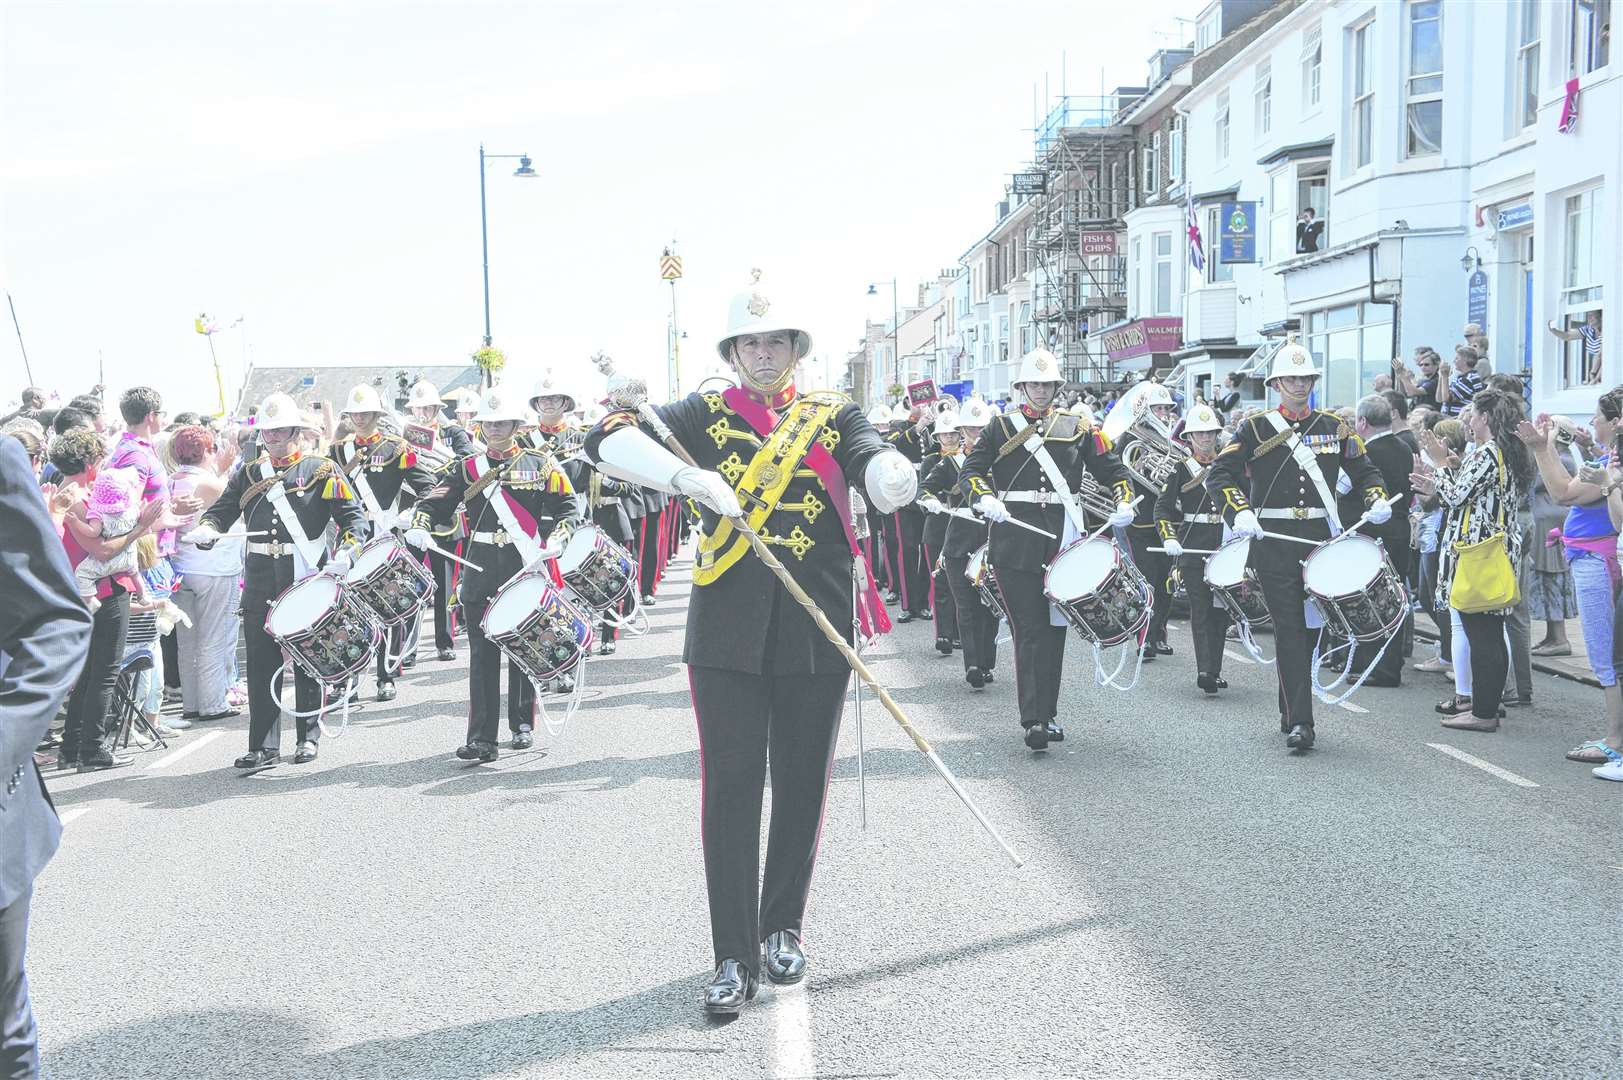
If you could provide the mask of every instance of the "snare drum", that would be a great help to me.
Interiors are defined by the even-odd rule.
[[[355,600],[341,580],[329,574],[314,574],[292,584],[273,601],[266,616],[265,629],[302,669],[323,685],[339,685],[367,666],[382,637],[382,629]]]
[[[1324,617],[1326,630],[1338,638],[1355,638],[1362,643],[1389,637],[1401,624],[1410,605],[1407,590],[1379,541],[1355,534],[1317,546],[1303,565],[1304,588]]]
[[[485,635],[535,683],[540,684],[574,670],[587,655],[595,637],[586,616],[555,587],[546,571],[524,571],[503,586],[489,602],[480,625]]]
[[[594,525],[582,525],[574,530],[557,562],[564,581],[585,604],[599,612],[616,611],[638,580],[638,564],[628,551],[608,537],[600,528]]]
[[[365,607],[385,626],[409,623],[432,598],[434,593],[434,577],[400,540],[390,534],[372,540],[360,550],[344,580],[351,598]]]
[[[997,590],[995,570],[989,563],[988,552],[989,544],[983,544],[968,557],[965,570],[965,576],[975,587],[983,604],[993,612],[998,619],[1007,619],[1007,614],[1003,607]]]
[[[1237,536],[1222,544],[1216,553],[1208,558],[1204,571],[1204,580],[1213,595],[1234,620],[1255,627],[1267,625],[1271,620],[1258,575],[1248,564],[1250,537]]]
[[[1124,558],[1113,540],[1097,538],[1076,542],[1060,551],[1051,563],[1044,579],[1044,593],[1084,639],[1107,648],[1141,636],[1153,613],[1153,591],[1141,573]]]

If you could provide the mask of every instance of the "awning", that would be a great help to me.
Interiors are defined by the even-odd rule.
[[[1243,378],[1264,378],[1275,353],[1287,342],[1285,337],[1266,341],[1257,348],[1250,358],[1238,367],[1235,372]]]
[[[1321,140],[1295,144],[1277,149],[1258,161],[1259,165],[1265,167],[1287,161],[1322,158],[1329,157],[1334,146],[1334,137],[1330,136]]]

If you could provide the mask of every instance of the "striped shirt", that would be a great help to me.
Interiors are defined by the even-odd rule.
[[[1483,374],[1473,369],[1460,374],[1454,374],[1449,383],[1449,400],[1442,405],[1441,412],[1446,416],[1458,416],[1482,388],[1485,382]]]

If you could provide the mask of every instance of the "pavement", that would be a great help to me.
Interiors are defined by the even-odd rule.
[[[1617,946],[1623,866],[1616,841],[1623,793],[1561,755],[1601,729],[1597,690],[1541,675],[1532,710],[1514,710],[1496,735],[1442,730],[1431,706],[1450,691],[1443,678],[1407,672],[1404,689],[1364,689],[1344,708],[1320,708],[1318,749],[1288,754],[1277,729],[1273,672],[1231,653],[1220,698],[1198,692],[1185,628],[1130,693],[1095,689],[1086,646],[1070,638],[1062,710],[1068,738],[1040,756],[1021,745],[1007,645],[993,686],[976,693],[963,684],[960,659],[937,657],[928,624],[905,625],[869,654],[873,667],[1026,864],[1013,867],[869,695],[863,705],[867,828],[861,824],[854,717],[844,726],[806,927],[810,976],[796,989],[769,988],[735,1021],[709,1021],[697,1003],[711,964],[699,838],[697,745],[680,655],[689,581],[679,561],[651,612],[651,632],[588,664],[586,702],[561,733],[483,767],[456,762],[466,704],[466,660],[422,663],[403,678],[396,702],[365,705],[315,762],[242,777],[228,766],[245,747],[246,717],[200,728],[122,771],[49,779],[67,827],[63,848],[36,884],[28,962],[48,1076],[75,1078],[852,1077],[1594,1077],[1623,1075]]]

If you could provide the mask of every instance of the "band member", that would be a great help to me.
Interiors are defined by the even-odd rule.
[[[485,448],[482,439],[477,430],[476,417],[480,408],[480,399],[478,393],[469,387],[454,392],[454,396],[446,401],[451,408],[456,423],[447,426],[448,439],[453,429],[462,432],[472,445],[472,451],[476,452]]]
[[[337,462],[363,506],[373,536],[382,535],[401,527],[403,502],[415,492],[431,490],[435,477],[402,435],[386,434],[378,428],[385,411],[374,387],[364,384],[353,387],[343,411],[355,431],[331,446],[330,457]],[[395,682],[409,650],[416,650],[416,627],[398,624],[390,628],[377,652],[377,701],[392,701],[397,695]],[[394,658],[394,667],[388,667],[390,658]]]
[[[585,473],[583,483],[571,472],[571,481],[578,493],[584,493],[585,505],[584,518],[602,530],[603,534],[631,552],[635,550],[636,536],[627,513],[626,503],[638,490],[636,486],[608,476],[594,466],[582,453],[566,464],[566,468],[581,467]],[[613,623],[604,618],[599,627],[599,655],[608,655],[616,652],[618,629]],[[589,428],[602,420],[606,414],[604,407],[593,404],[587,408],[585,420]],[[619,614],[629,614],[637,597],[634,586],[622,603]]]
[[[1155,505],[1167,478],[1183,455],[1170,436],[1177,414],[1176,405],[1165,387],[1151,380],[1138,383],[1113,409],[1103,428],[1128,471],[1137,501],[1134,521],[1126,530],[1133,562],[1153,588],[1153,613],[1142,651],[1145,661],[1174,652],[1165,637],[1172,596],[1170,585],[1171,560],[1163,553],[1149,549],[1161,546],[1157,530]]]
[[[411,420],[402,433],[416,451],[419,462],[437,483],[439,475],[454,462],[476,452],[474,441],[465,429],[444,419],[441,396],[432,383],[420,379],[410,390],[407,407]],[[435,580],[434,611],[435,644],[439,661],[455,660],[454,639],[449,610],[453,595],[452,583],[456,576],[454,564],[444,558],[428,556],[426,549],[411,547],[415,557],[426,560]],[[461,542],[461,527],[458,519],[446,532],[431,536],[436,545],[456,554]],[[419,490],[407,480],[412,502],[432,489],[433,483]]]
[[[207,550],[240,518],[248,532],[262,534],[246,541],[242,606],[250,713],[249,752],[235,761],[235,768],[255,770],[280,762],[281,704],[273,693],[272,679],[282,662],[282,648],[265,627],[271,603],[294,582],[317,570],[325,553],[325,532],[330,522],[339,529],[338,547],[326,567],[339,575],[349,568],[352,551],[366,534],[365,510],[342,471],[332,459],[312,454],[322,425],[318,418],[301,412],[289,395],[271,394],[259,409],[257,427],[264,453],[235,472],[218,500],[204,513],[198,526],[185,539]],[[293,761],[297,765],[317,759],[321,729],[315,714],[323,705],[321,688],[299,665],[289,662],[295,688],[297,748]]]
[[[887,525],[888,515],[882,514],[870,504],[867,511],[869,529],[865,544],[866,555],[877,585],[884,592],[887,603],[900,603],[900,592],[890,567],[895,558],[894,545],[889,536]],[[880,402],[869,410],[866,417],[875,430],[883,436],[891,431],[891,410]]]
[[[917,505],[908,505],[891,514],[886,521],[887,537],[893,540],[896,559],[893,576],[903,610],[896,620],[900,623],[930,617],[929,600],[929,568],[925,561],[923,545],[924,513]],[[885,440],[907,458],[918,475],[931,441],[928,410],[898,404],[892,415],[892,429]]]
[[[577,398],[573,391],[565,386],[562,379],[550,372],[535,383],[529,402],[530,408],[536,412],[536,427],[526,436],[525,443],[529,447],[546,451],[561,463],[577,450],[582,439],[582,432],[571,423],[571,414],[577,407]]]
[[[936,650],[943,655],[950,655],[959,642],[960,626],[954,598],[944,577],[945,565],[941,560],[946,530],[953,518],[945,512],[941,500],[950,498],[955,489],[962,460],[961,441],[957,431],[957,412],[949,409],[941,411],[933,421],[934,447],[925,455],[920,467],[921,489],[928,495],[921,497],[919,504],[926,514],[922,539],[925,565],[931,573],[929,603],[934,619]]]
[[[702,516],[684,653],[700,735],[703,842],[716,969],[703,1000],[710,1013],[736,1013],[755,993],[764,940],[766,977],[777,983],[798,983],[807,967],[799,940],[849,671],[840,654],[758,558],[731,522],[748,507],[747,520],[838,630],[853,626],[853,537],[849,515],[852,484],[886,514],[914,501],[917,479],[909,461],[890,448],[846,396],[831,391],[800,394],[791,381],[812,340],[801,324],[781,317],[759,284],[734,298],[718,350],[743,384],[718,393],[693,393],[654,412],[697,467],[668,450],[630,411],[613,411],[587,436],[586,453],[611,473],[698,501]],[[760,879],[760,816],[769,760],[773,795],[764,877]],[[861,611],[885,628],[883,604],[870,590]]]
[[[1204,484],[1206,473],[1216,457],[1222,422],[1210,405],[1197,404],[1190,412],[1181,433],[1191,449],[1165,481],[1154,507],[1155,524],[1167,556],[1184,584],[1190,608],[1198,687],[1207,694],[1215,694],[1229,685],[1221,676],[1224,656],[1225,610],[1216,606],[1205,576],[1206,551],[1217,551],[1223,540],[1223,520]],[[1186,546],[1199,551],[1185,553]]]
[[[502,387],[487,389],[476,418],[488,448],[456,462],[417,505],[412,526],[405,535],[409,544],[427,546],[430,529],[445,529],[459,508],[467,534],[467,558],[481,569],[466,569],[461,580],[462,606],[470,646],[470,700],[466,743],[455,751],[458,759],[485,762],[496,761],[500,703],[501,651],[483,633],[481,623],[490,600],[505,583],[525,570],[537,569],[544,558],[560,549],[576,519],[575,495],[563,471],[548,452],[518,446],[514,434],[523,417],[523,407]],[[508,662],[508,723],[514,750],[533,746],[535,691],[520,666]]]
[[[1075,494],[1084,468],[1119,500],[1109,524],[1123,527],[1133,520],[1130,479],[1102,433],[1085,428],[1077,415],[1055,409],[1053,401],[1063,381],[1057,359],[1047,350],[1037,348],[1024,357],[1013,385],[1021,406],[993,419],[963,465],[960,485],[975,510],[991,521],[990,554],[1013,637],[1020,718],[1028,748],[1039,751],[1065,736],[1056,718],[1067,628],[1053,625],[1044,586],[1044,570],[1058,551],[1068,522],[1073,533],[1083,530],[1082,511]],[[1053,534],[1054,540],[1007,523],[1012,517]]]
[[[1382,394],[1371,394],[1358,403],[1356,414],[1357,431],[1364,441],[1369,459],[1381,473],[1383,487],[1390,497],[1392,517],[1383,524],[1374,526],[1367,523],[1360,531],[1381,541],[1400,580],[1409,581],[1413,551],[1410,541],[1409,505],[1414,494],[1409,475],[1414,471],[1414,453],[1402,434],[1392,431],[1396,416],[1389,400]],[[1353,671],[1360,672],[1375,664],[1363,686],[1395,688],[1401,685],[1403,651],[1400,640],[1382,650],[1379,641],[1358,644],[1351,662]],[[1343,521],[1350,526],[1356,516],[1349,521],[1343,510]]]
[[[938,575],[936,601],[939,612],[944,590],[950,592],[950,599],[957,621],[966,681],[976,690],[994,681],[998,617],[982,600],[976,587],[967,577],[968,557],[988,542],[988,524],[944,513],[930,518],[944,523],[941,545],[942,568]],[[974,397],[965,402],[956,419],[956,434],[961,443],[956,453],[944,452],[938,463],[923,482],[930,498],[951,509],[967,508],[968,499],[958,482],[967,453],[972,452],[992,414],[984,402]]]
[[[1318,372],[1308,351],[1291,340],[1275,354],[1266,384],[1280,394],[1280,407],[1243,421],[1206,473],[1205,485],[1235,533],[1253,538],[1249,564],[1257,571],[1274,625],[1281,728],[1290,749],[1310,749],[1315,741],[1310,664],[1311,648],[1304,607],[1306,598],[1301,563],[1307,548],[1299,543],[1264,537],[1264,521],[1270,532],[1324,542],[1341,529],[1334,492],[1340,472],[1345,468],[1368,509],[1370,521],[1381,525],[1391,518],[1381,477],[1356,433],[1332,413],[1313,409],[1309,402]]]

